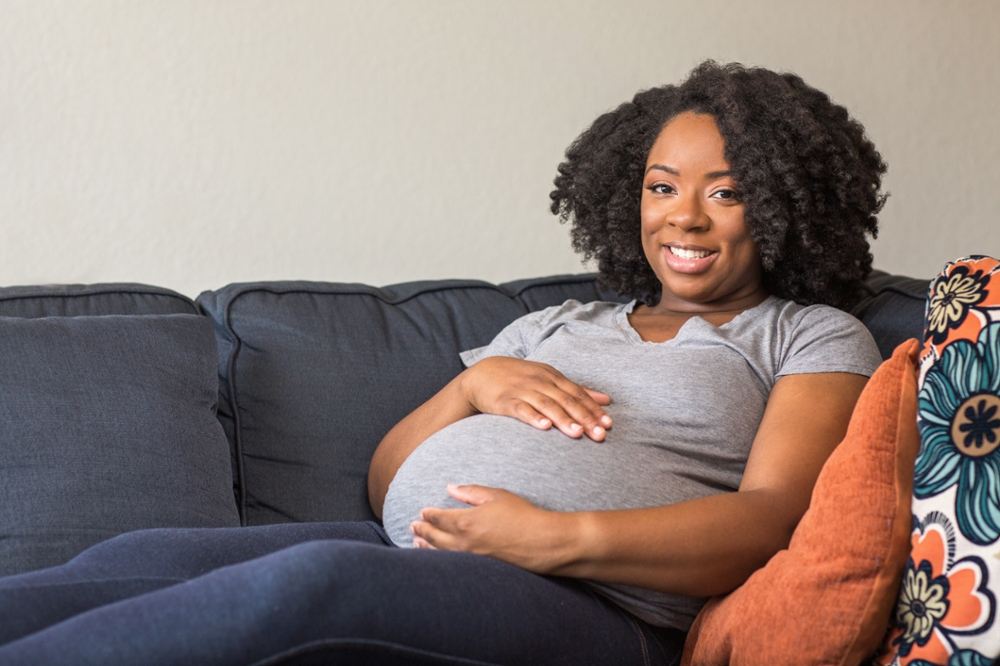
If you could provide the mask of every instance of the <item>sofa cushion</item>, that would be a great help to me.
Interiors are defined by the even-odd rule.
[[[910,522],[909,498],[919,439],[916,426],[916,372],[917,340],[909,340],[877,370],[860,396],[844,439],[825,464],[815,486],[809,508],[794,533],[788,548],[778,553],[731,594],[709,600],[689,632],[682,663],[700,665],[857,664],[874,651],[883,635],[907,557]]]
[[[863,322],[872,334],[883,358],[888,359],[896,347],[904,341],[911,338],[920,338],[923,325],[926,295],[929,281],[888,274],[881,271],[874,271],[866,283],[868,295],[850,311]]]
[[[561,275],[539,278],[524,279],[501,284],[499,287],[514,298],[522,302],[529,311],[536,311],[552,306],[560,305],[570,298],[585,303],[599,300],[626,303],[633,299],[620,296],[612,292],[601,289],[597,282],[597,274],[591,274]]]
[[[627,300],[600,289],[594,273],[519,280],[496,286],[476,281],[437,281],[408,283],[380,289],[364,285],[299,282],[236,284],[198,296],[198,305],[215,323],[219,348],[220,416],[232,446],[234,482],[244,523],[371,519],[366,490],[367,467],[372,452],[387,431],[463,369],[457,355],[462,350],[485,344],[503,327],[519,315],[566,301]],[[907,315],[912,315],[906,279],[880,273],[859,313],[867,318],[881,348],[919,334],[921,320],[894,315],[901,299]]]
[[[229,434],[235,458],[235,481],[244,524],[253,525],[292,521],[361,520],[373,518],[367,499],[367,470],[374,448],[393,425],[435,393],[463,369],[458,351],[487,344],[503,326],[527,311],[521,303],[496,286],[476,281],[413,282],[380,289],[363,285],[296,282],[237,284],[200,295],[197,302],[215,323],[220,353],[220,417]]]
[[[217,398],[216,349],[210,321],[196,315],[145,315],[20,318],[0,317],[0,465],[0,576],[62,563],[89,546],[126,531],[155,527],[207,527],[239,525],[232,490],[227,441],[215,414]]]
[[[153,314],[198,314],[197,307],[191,299],[167,289],[139,284],[121,283],[117,284],[21,286],[0,288],[0,316],[31,318],[50,316],[144,315]]]

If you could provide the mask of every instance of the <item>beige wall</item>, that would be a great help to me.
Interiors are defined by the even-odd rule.
[[[676,80],[706,56],[794,71],[853,110],[890,164],[882,233],[874,249],[877,267],[929,278],[945,260],[970,252],[1000,254],[1000,3],[995,0],[728,0],[641,1],[523,0],[294,0],[0,1],[0,283],[139,281],[170,287],[190,295],[234,281],[302,279],[388,283],[424,278],[469,277],[495,281],[582,270],[564,228],[546,211],[551,180],[566,145],[596,116],[642,88]]]

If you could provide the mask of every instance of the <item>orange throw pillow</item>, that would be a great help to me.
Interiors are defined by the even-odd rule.
[[[857,664],[875,652],[886,630],[909,552],[911,524],[910,508],[915,459],[919,446],[916,417],[918,341],[903,342],[872,377],[858,400],[846,436],[825,464],[814,489],[809,508],[794,533],[788,548],[778,553],[731,594],[711,599],[699,614],[687,638],[682,665],[699,666],[714,665]]]

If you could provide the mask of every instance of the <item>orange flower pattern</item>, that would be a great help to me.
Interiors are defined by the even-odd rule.
[[[905,666],[912,664],[949,664],[955,661],[952,656],[970,652],[957,647],[955,636],[980,634],[991,626],[995,620],[996,598],[987,586],[989,575],[985,562],[977,556],[968,556],[956,562],[954,529],[946,515],[933,511],[924,522],[916,525],[911,538],[911,555],[907,565],[891,631],[886,641],[886,649],[878,663]]]

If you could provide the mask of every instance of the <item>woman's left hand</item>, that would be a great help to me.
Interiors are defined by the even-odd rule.
[[[491,556],[536,573],[550,574],[563,563],[569,542],[566,526],[572,515],[540,509],[525,499],[506,490],[476,485],[448,485],[447,490],[451,497],[472,506],[461,509],[442,509],[430,507],[423,509],[418,520],[410,524],[415,547],[461,551]]]

